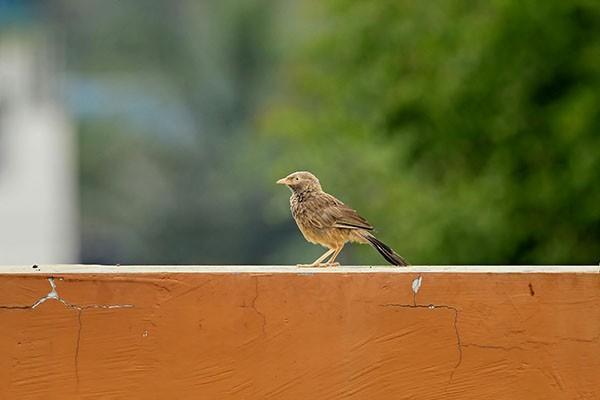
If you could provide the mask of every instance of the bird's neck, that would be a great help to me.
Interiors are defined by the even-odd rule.
[[[311,187],[307,187],[303,188],[300,188],[296,190],[293,190],[292,197],[296,199],[299,202],[305,201],[308,198],[321,191],[320,189]]]

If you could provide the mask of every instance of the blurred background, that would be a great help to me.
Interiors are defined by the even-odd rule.
[[[414,264],[597,264],[600,260],[600,2],[591,0],[413,1],[387,0],[266,1],[128,0],[0,0],[0,263],[281,264],[313,261],[323,250],[304,241],[290,217],[287,189],[273,183],[294,170],[310,170],[319,177],[324,188],[355,208],[377,227],[378,236]],[[341,256],[342,263],[385,263],[369,246],[349,246]]]

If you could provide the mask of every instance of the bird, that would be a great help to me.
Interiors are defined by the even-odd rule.
[[[409,266],[408,262],[388,246],[376,238],[373,234],[373,226],[354,210],[335,197],[323,191],[319,179],[309,171],[297,171],[275,182],[286,186],[291,190],[290,207],[292,215],[299,229],[306,240],[314,244],[322,245],[328,249],[325,253],[310,264],[299,264],[300,267],[319,267],[340,266],[335,261],[344,246],[348,242],[354,242],[364,244],[369,244],[379,252],[390,264],[398,266]]]

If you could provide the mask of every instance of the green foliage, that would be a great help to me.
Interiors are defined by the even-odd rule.
[[[415,264],[500,263],[598,263],[600,255],[600,3],[586,0],[536,2],[511,0],[457,2],[450,0],[427,2],[388,0],[373,2],[338,0],[320,8],[318,16],[312,15],[315,31],[307,38],[300,53],[291,50],[281,78],[285,91],[272,99],[261,119],[264,140],[280,143],[275,171],[310,169],[320,177],[325,188],[358,209],[378,228],[380,237]],[[376,261],[376,256],[361,252],[362,259]]]

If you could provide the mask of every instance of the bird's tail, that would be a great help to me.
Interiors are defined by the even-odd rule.
[[[407,261],[388,246],[366,231],[362,236],[368,241],[370,245],[378,251],[390,264],[398,266],[407,266],[409,265]]]

